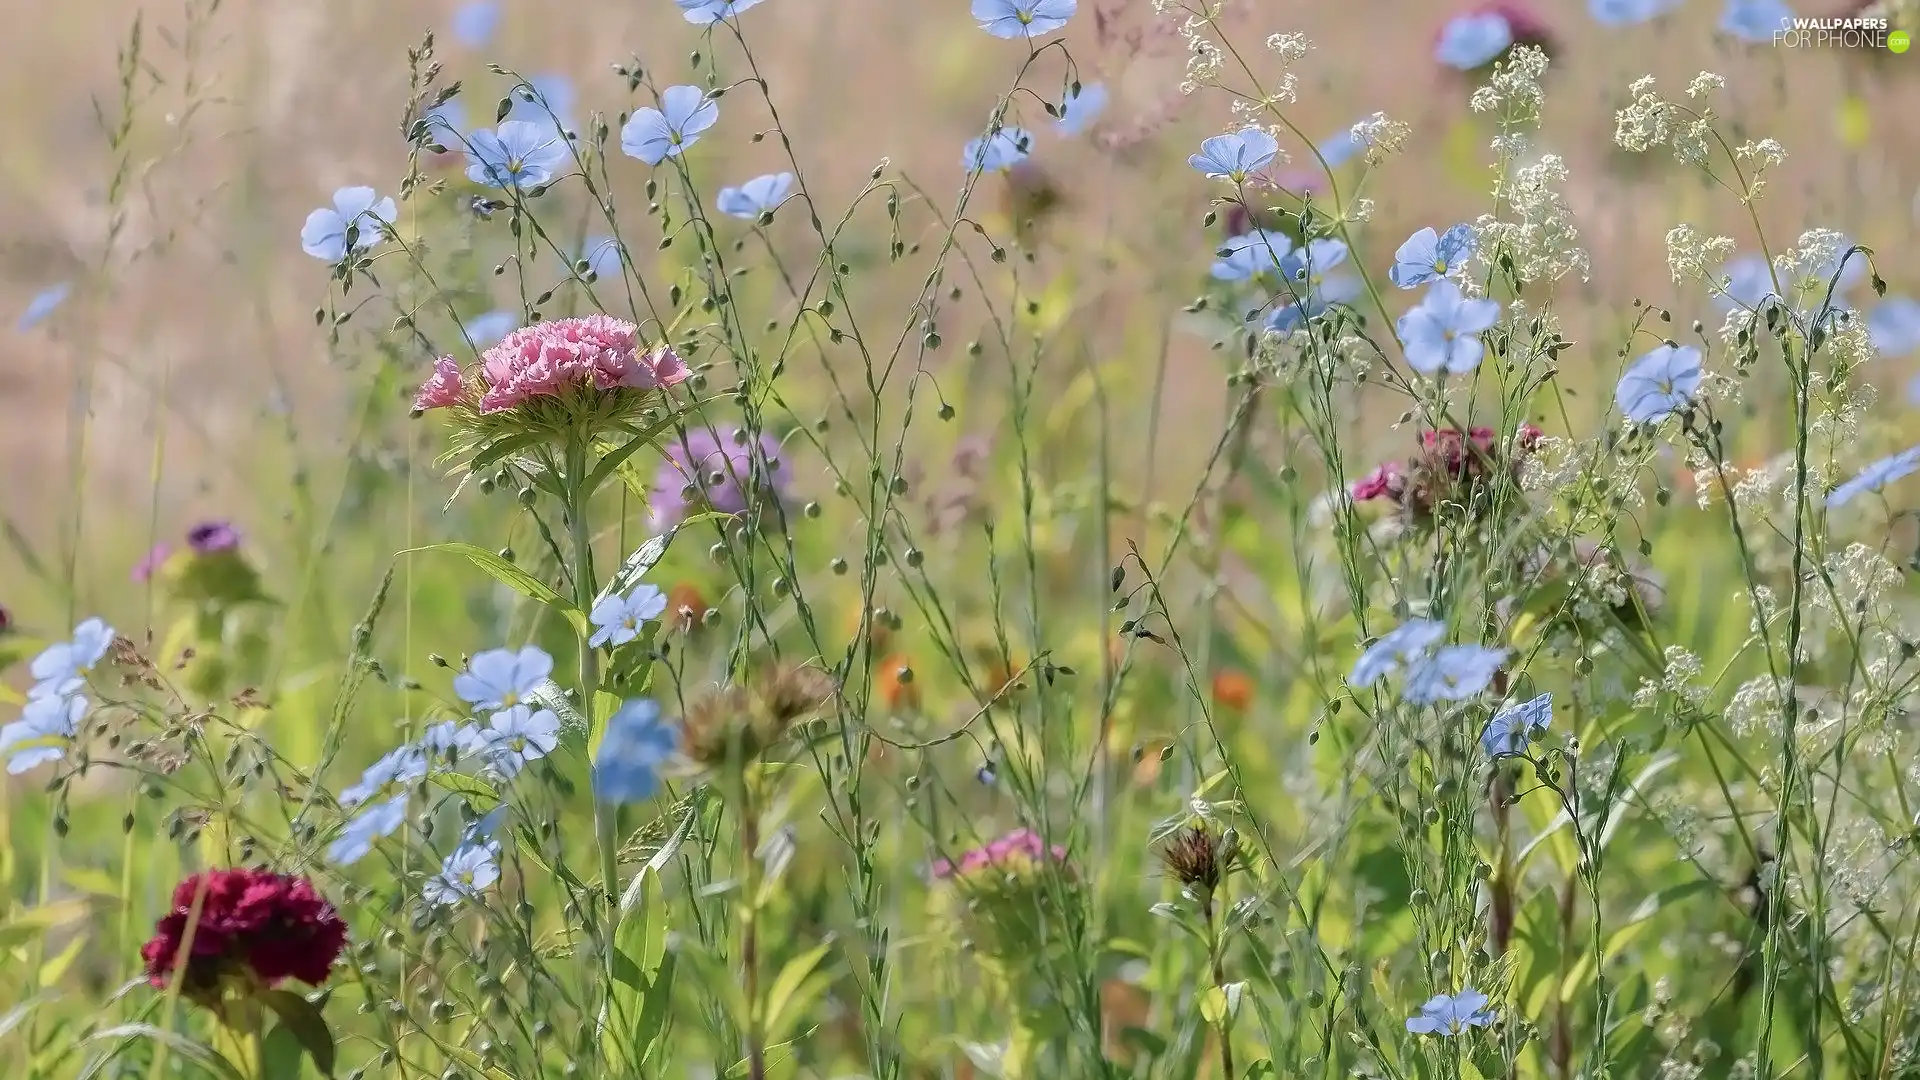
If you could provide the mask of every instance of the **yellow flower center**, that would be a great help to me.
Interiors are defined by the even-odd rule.
[[[1432,269],[1437,273],[1444,275],[1448,269],[1446,260],[1437,258],[1432,265]]]
[[[1016,17],[1022,25],[1027,25],[1032,23],[1034,19],[1033,12],[1026,10],[1016,10]]]

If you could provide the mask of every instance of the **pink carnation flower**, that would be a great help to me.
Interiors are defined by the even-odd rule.
[[[1050,856],[1052,861],[1065,862],[1068,850],[1062,845],[1048,846],[1038,834],[1029,829],[1021,828],[963,854],[958,864],[946,859],[934,860],[930,869],[935,880],[967,875],[991,867],[1010,869],[1042,861]]]
[[[434,373],[422,386],[414,401],[413,408],[418,411],[454,406],[460,404],[464,399],[461,371],[458,363],[449,355],[436,361]]]
[[[557,395],[568,387],[588,387],[604,391],[618,388],[659,389],[682,382],[691,374],[672,349],[660,348],[641,356],[638,351],[638,330],[633,324],[597,313],[586,317],[538,323],[515,331],[483,354],[481,368],[487,386],[480,400],[480,412],[489,413],[510,409],[536,397]]]

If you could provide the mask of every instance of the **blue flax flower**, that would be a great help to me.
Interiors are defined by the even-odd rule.
[[[1479,335],[1492,327],[1499,318],[1500,304],[1492,299],[1467,299],[1452,280],[1442,277],[1433,281],[1419,305],[1402,315],[1396,324],[1409,366],[1425,374],[1471,372],[1479,363],[1484,350]]]
[[[63,757],[90,705],[87,698],[79,694],[28,698],[19,719],[0,727],[0,757],[7,758],[7,772],[11,775],[19,775],[39,766],[59,760]]]
[[[490,41],[497,27],[500,16],[500,5],[498,0],[475,0],[464,5],[455,12],[450,27],[454,40],[463,47],[470,49],[480,49]]]
[[[1444,638],[1446,630],[1444,623],[1426,619],[1411,619],[1384,635],[1364,650],[1348,678],[1349,685],[1366,688],[1408,662],[1424,656]]]
[[[1459,70],[1468,71],[1479,68],[1500,56],[1513,42],[1512,28],[1507,19],[1497,12],[1476,12],[1456,16],[1445,25],[1435,48],[1434,58],[1441,63]]]
[[[1081,84],[1076,92],[1071,87],[1067,96],[1061,104],[1061,111],[1056,123],[1057,130],[1063,135],[1072,136],[1082,132],[1095,121],[1104,110],[1109,100],[1109,93],[1103,83]]]
[[[1792,9],[1782,0],[1729,0],[1718,25],[1722,32],[1751,44],[1770,44],[1776,32],[1791,27],[1794,16]]]
[[[551,675],[553,668],[552,656],[535,646],[527,646],[517,651],[504,649],[487,650],[473,656],[466,671],[454,678],[453,689],[462,700],[483,711],[501,711],[515,707],[528,700],[538,686]]]
[[[114,629],[99,618],[89,618],[76,626],[70,639],[50,645],[34,658],[29,669],[36,685],[30,692],[30,697],[67,696],[76,691],[95,667],[105,659],[116,637]]]
[[[398,830],[404,822],[409,799],[405,792],[365,809],[348,823],[337,838],[329,845],[326,856],[328,861],[336,865],[349,865],[366,856],[376,842]]]
[[[1444,701],[1466,700],[1484,691],[1508,658],[1508,650],[1471,645],[1457,645],[1441,648],[1428,657],[1410,664],[1401,694],[1407,703],[1424,705]]]
[[[1731,259],[1720,268],[1720,276],[1726,280],[1726,287],[1716,293],[1715,302],[1723,311],[1736,307],[1757,311],[1769,298],[1777,295],[1774,289],[1772,274],[1766,259],[1758,255],[1743,255]]]
[[[422,747],[410,744],[396,748],[368,767],[358,782],[340,793],[339,804],[346,808],[353,808],[376,799],[390,797],[426,775],[429,762],[427,753]]]
[[[1490,998],[1469,986],[1454,995],[1436,995],[1421,1006],[1419,1015],[1407,1019],[1406,1027],[1409,1032],[1420,1034],[1431,1034],[1449,1037],[1457,1035],[1466,1027],[1486,1027],[1494,1022],[1496,1016],[1488,1007]]]
[[[461,845],[444,859],[440,872],[425,882],[421,893],[425,900],[436,905],[450,906],[469,899],[476,899],[500,878],[498,860],[501,846],[495,842],[475,842]]]
[[[1411,235],[1397,250],[1389,275],[1394,284],[1403,290],[1412,289],[1448,276],[1451,272],[1462,267],[1474,252],[1478,241],[1472,225],[1461,223],[1450,227],[1445,234],[1439,234],[1431,227],[1425,227]]]
[[[687,22],[699,26],[706,26],[718,21],[729,19],[757,5],[762,0],[675,0]]]
[[[1867,324],[1870,338],[1880,356],[1890,359],[1901,357],[1920,349],[1920,301],[1905,297],[1891,297],[1878,304],[1868,316]]]
[[[695,85],[675,85],[663,91],[659,108],[648,107],[637,110],[621,129],[621,147],[624,153],[652,166],[658,166],[668,158],[678,156],[700,139],[701,133],[712,127],[718,120],[720,106]]]
[[[578,261],[586,264],[587,272],[592,273],[599,280],[617,280],[622,277],[624,270],[621,247],[617,239],[611,236],[597,236],[587,240]]]
[[[1020,127],[1003,127],[981,137],[969,141],[963,149],[962,166],[965,171],[998,172],[1007,171],[1028,157],[1032,144],[1032,136]]]
[[[796,177],[790,172],[763,175],[747,181],[739,186],[722,188],[715,199],[715,207],[722,213],[745,220],[757,220],[764,214],[771,214],[786,197]]]
[[[555,137],[564,141],[571,122],[571,115],[576,97],[576,92],[569,77],[559,74],[534,75],[525,86],[517,87],[510,94],[510,109],[505,119],[532,123],[551,129]]]
[[[1595,21],[1608,26],[1623,26],[1644,23],[1676,6],[1677,0],[1588,0],[1588,11]]]
[[[1212,179],[1223,179],[1236,184],[1243,183],[1256,172],[1274,160],[1278,151],[1278,144],[1272,135],[1258,127],[1248,127],[1236,133],[1215,136],[1204,140],[1199,153],[1190,156],[1189,165]]]
[[[623,703],[610,719],[593,764],[593,786],[596,797],[604,802],[620,804],[644,801],[657,791],[659,768],[670,760],[678,746],[678,730],[661,722],[661,709],[652,699],[636,699]]]
[[[421,116],[426,123],[425,142],[448,149],[459,146],[465,139],[466,115],[464,105],[458,98],[452,98],[428,110]]]
[[[1551,693],[1547,693],[1503,711],[1491,718],[1481,737],[1482,746],[1490,759],[1524,752],[1529,741],[1545,731],[1551,725],[1552,713]]]
[[[544,757],[557,747],[560,722],[556,714],[547,708],[536,711],[525,705],[516,705],[493,714],[487,727],[479,732],[485,738],[483,754],[489,769],[503,779],[511,780],[527,765]]]
[[[1364,144],[1349,128],[1336,133],[1317,145],[1316,149],[1328,169],[1337,168],[1349,161],[1364,148]]]
[[[346,257],[349,249],[347,234],[350,226],[356,231],[352,251],[364,251],[381,243],[396,217],[396,207],[392,197],[381,199],[371,186],[342,187],[333,193],[332,206],[315,209],[308,216],[301,231],[302,251],[311,256],[330,263],[338,263]]]
[[[1292,241],[1287,235],[1277,231],[1260,229],[1229,238],[1220,248],[1220,255],[1212,265],[1211,274],[1217,281],[1244,281],[1264,272],[1277,271],[1291,251]]]
[[[549,184],[571,158],[570,147],[551,122],[543,123],[521,120],[506,120],[493,130],[478,130],[470,135],[466,148],[467,176],[472,182],[494,187],[526,190]]]
[[[667,598],[657,587],[643,583],[635,586],[626,596],[613,595],[602,598],[592,608],[589,619],[596,628],[588,643],[591,647],[616,646],[628,643],[639,637],[645,623],[658,618],[666,610]]]
[[[1881,490],[1885,485],[1911,474],[1920,468],[1920,445],[1871,463],[1854,477],[1835,488],[1827,498],[1827,507],[1832,508],[1841,506],[1864,492]]]
[[[67,300],[73,290],[71,284],[63,282],[44,288],[32,297],[17,323],[16,329],[23,334],[46,319]]]
[[[1349,301],[1359,294],[1358,284],[1349,278],[1327,276],[1326,271],[1342,265],[1348,258],[1348,248],[1343,242],[1330,239],[1315,239],[1283,256],[1279,270],[1283,281],[1276,305],[1265,326],[1272,332],[1287,332],[1325,311],[1331,304]]]
[[[1078,0],[973,0],[970,12],[988,34],[1005,39],[1041,37],[1061,29],[1075,13]]]
[[[1702,380],[1701,353],[1697,347],[1661,344],[1642,356],[1624,374],[1616,387],[1616,404],[1629,421],[1642,424],[1657,422],[1690,406]]]

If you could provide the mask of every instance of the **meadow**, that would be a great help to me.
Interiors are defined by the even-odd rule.
[[[1920,659],[1920,367],[1919,7],[1906,0],[1502,0],[1447,8],[1406,0],[1307,9],[1252,0],[629,0],[561,5],[199,0],[162,8],[91,0],[0,43],[13,128],[0,252],[0,530],[0,1055],[20,1078],[796,1078],[894,1080],[1920,1077]],[[1781,41],[1796,16],[1838,21]]]

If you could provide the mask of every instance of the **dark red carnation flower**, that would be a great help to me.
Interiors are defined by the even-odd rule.
[[[1538,444],[1542,431],[1531,424],[1523,424],[1515,433],[1511,448],[1504,452],[1496,446],[1497,432],[1489,427],[1474,427],[1464,432],[1450,428],[1422,432],[1419,451],[1405,462],[1386,462],[1349,487],[1355,501],[1385,499],[1394,503],[1415,522],[1428,520],[1442,501],[1477,508],[1485,485],[1500,468],[1514,469]]]
[[[11,613],[4,605],[0,605],[0,635],[4,635],[13,629],[13,619]]]
[[[269,988],[290,977],[312,985],[322,984],[346,945],[347,927],[333,906],[320,895],[309,880],[264,870],[228,869],[192,875],[175,888],[172,910],[157,922],[155,935],[142,949],[149,982],[157,988],[169,984],[191,931],[191,949],[182,983],[187,995],[200,1000],[216,999],[224,981],[239,977]],[[197,922],[193,918],[196,898],[200,902]]]

